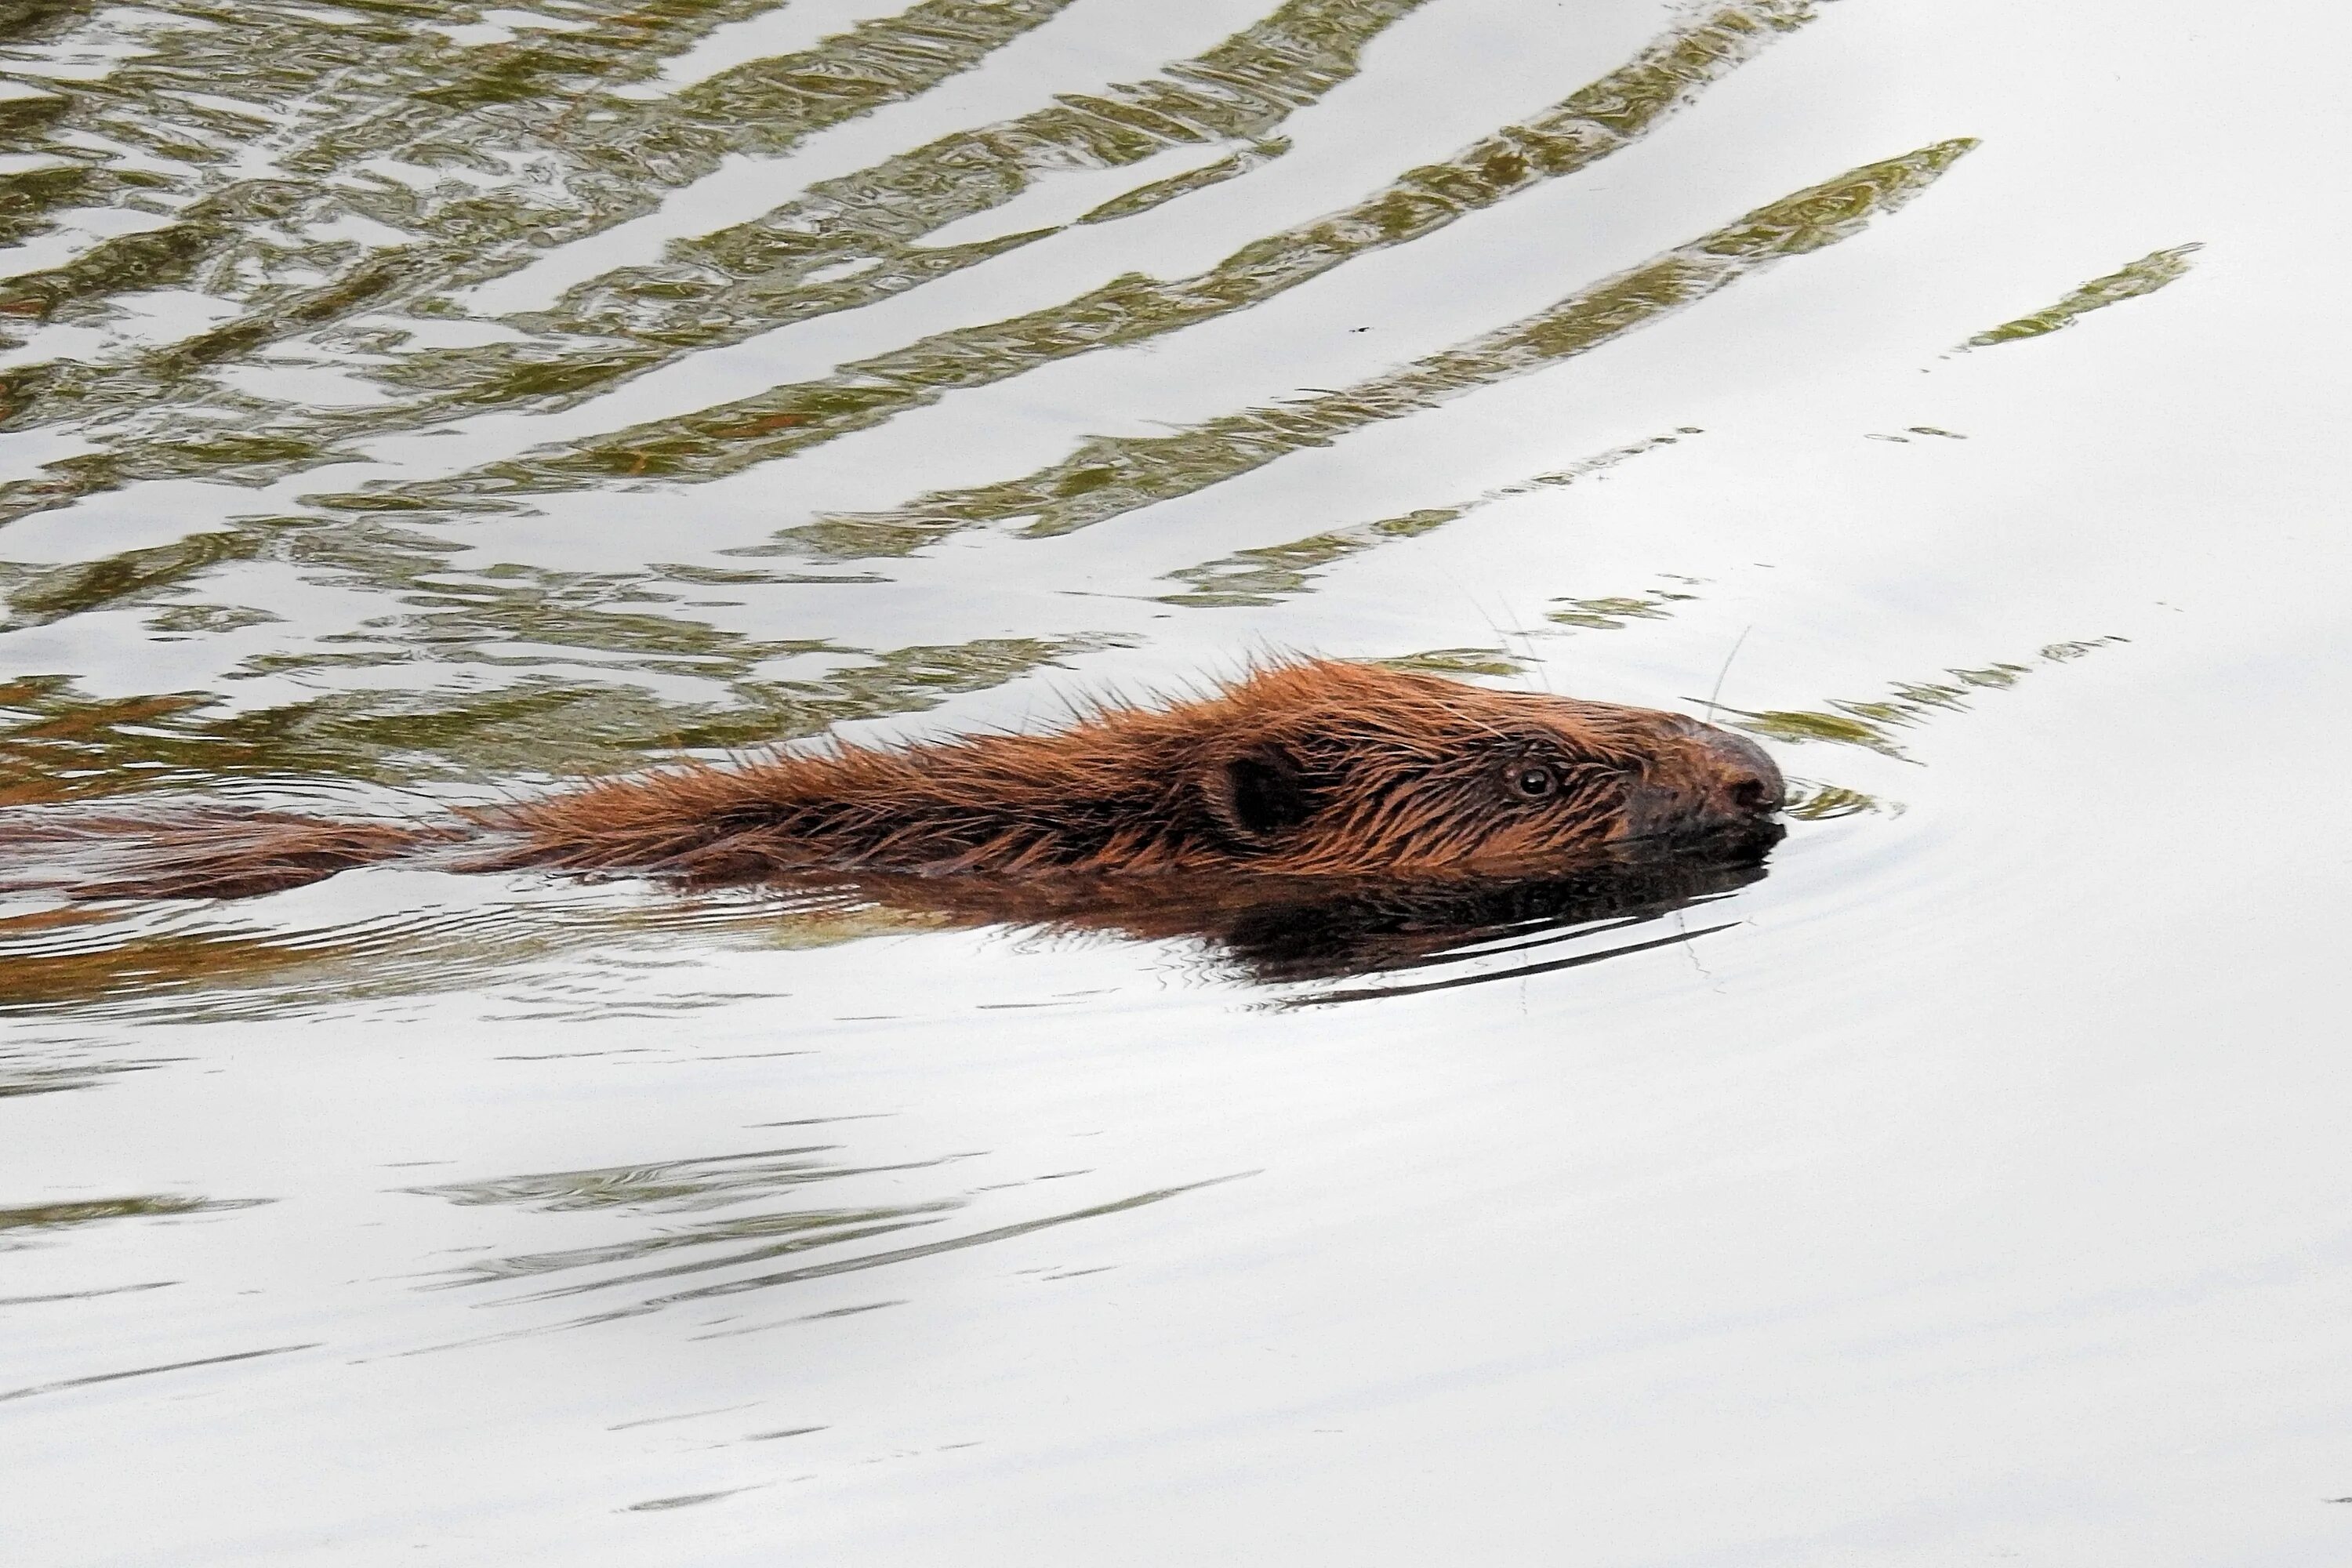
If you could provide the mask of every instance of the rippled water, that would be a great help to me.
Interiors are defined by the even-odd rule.
[[[434,0],[0,4],[0,805],[182,796],[379,815],[490,800],[578,774],[823,733],[873,740],[1046,723],[1100,693],[1192,689],[1271,652],[1313,652],[1720,716],[1766,741],[1801,793],[1764,879],[1572,919],[1525,910],[1377,973],[1240,963],[1211,943],[972,923],[859,901],[376,869],[234,905],[0,903],[0,1548],[28,1563],[1379,1563],[2318,1564],[2352,1553],[2352,1381],[2338,1346],[2352,1269],[2343,1004],[2346,363],[2343,23],[2318,8],[1806,0],[561,0],[489,10]]]

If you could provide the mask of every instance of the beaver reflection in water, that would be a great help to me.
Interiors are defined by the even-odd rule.
[[[1372,666],[1317,659],[1264,668],[1211,697],[1157,709],[1106,707],[1054,733],[983,735],[879,749],[847,744],[729,766],[692,764],[608,780],[432,824],[341,823],[294,814],[204,810],[174,816],[96,816],[13,824],[15,840],[104,848],[105,869],[68,889],[76,897],[236,898],[303,885],[359,865],[406,858],[450,870],[642,874],[688,886],[866,882],[879,900],[976,919],[1061,922],[1169,935],[1169,921],[1230,942],[1281,908],[1299,913],[1330,898],[1360,913],[1461,905],[1496,889],[1542,885],[1593,889],[1611,877],[1675,880],[1668,867],[1755,867],[1780,836],[1783,783],[1771,760],[1749,740],[1676,714],[1501,690]]]

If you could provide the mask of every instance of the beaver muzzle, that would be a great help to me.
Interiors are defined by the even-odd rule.
[[[1767,817],[1780,811],[1785,803],[1785,781],[1772,759],[1759,744],[1745,735],[1703,724],[1693,737],[1712,764],[1713,784],[1706,805],[1712,813],[1732,818]]]
[[[1776,817],[1786,803],[1786,783],[1771,757],[1750,738],[1693,720],[1680,720],[1684,753],[1634,790],[1628,805],[1628,840],[1642,847],[1678,849],[1696,847],[1759,854],[1784,837],[1785,829]]]

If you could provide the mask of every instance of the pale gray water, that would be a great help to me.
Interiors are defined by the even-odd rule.
[[[1406,660],[1507,684],[1699,711],[1715,693],[1807,789],[1766,880],[1648,926],[1414,972],[1486,983],[1351,1000],[1355,981],[1252,985],[1195,946],[923,928],[899,917],[384,868],[243,905],[0,908],[0,1545],[11,1563],[380,1563],[2327,1564],[2352,1555],[2352,1147],[2342,1010],[2346,735],[2344,22],[2318,6],[1320,0],[1318,5],[723,0],[499,8],[370,3],[6,6],[0,454],[0,803],[164,790],[363,810],[468,799],[688,749],[1047,722],[1087,694],[1197,684],[1269,649]],[[1585,964],[1513,972],[1681,931],[1706,933]]]

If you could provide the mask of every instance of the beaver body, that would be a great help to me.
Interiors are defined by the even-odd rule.
[[[1086,888],[1146,876],[1198,879],[1503,879],[1561,875],[1690,849],[1759,853],[1780,837],[1782,778],[1752,741],[1676,714],[1534,694],[1502,692],[1369,665],[1316,660],[1265,668],[1204,699],[1159,708],[1106,707],[1054,733],[983,735],[883,749],[845,744],[725,766],[697,763],[609,780],[433,824],[344,823],[280,813],[188,812],[168,819],[117,815],[14,825],[13,840],[111,846],[112,873],[70,889],[79,897],[236,897],[304,884],[355,865],[413,856],[452,869],[646,874],[692,885],[751,882],[827,871]]]

